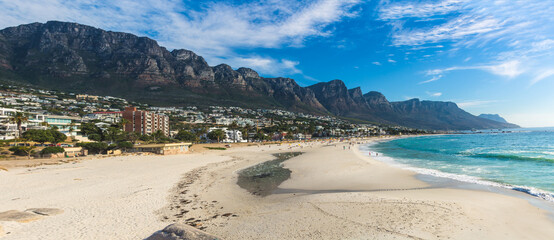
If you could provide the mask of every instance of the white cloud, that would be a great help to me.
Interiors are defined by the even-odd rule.
[[[390,4],[386,4],[382,6],[379,10],[379,20],[393,20],[412,17],[423,18],[439,15],[446,14],[453,11],[460,9],[462,1],[458,0],[448,0],[444,1],[418,4],[410,2],[406,2]]]
[[[215,2],[195,2],[176,0],[150,0],[138,1],[126,0],[95,2],[88,0],[45,0],[5,1],[1,0],[0,6],[3,10],[0,16],[0,28],[33,22],[44,22],[50,20],[71,21],[115,31],[130,32],[139,35],[147,35],[159,41],[161,45],[171,48],[183,48],[192,50],[205,57],[208,62],[213,65],[221,58],[236,58],[239,63],[243,59],[256,59],[256,56],[242,56],[235,53],[235,48],[279,48],[285,46],[301,46],[306,39],[312,37],[326,37],[332,35],[331,25],[357,15],[353,9],[362,0],[333,0],[289,1],[261,0],[238,4]],[[251,65],[267,66],[267,61],[259,59],[250,61]],[[279,62],[285,66],[292,63]],[[190,7],[194,3],[197,7]]]
[[[532,79],[530,84],[533,85],[540,81],[541,81],[552,76],[554,76],[554,69],[546,69],[541,71]]]
[[[515,77],[519,75],[523,72],[520,61],[516,60],[511,60],[513,61],[508,61],[497,65],[481,66],[476,68],[486,70],[494,74],[502,76],[511,77]]]
[[[396,61],[392,59],[391,59],[386,60],[390,63],[396,63]]]
[[[233,66],[238,66],[251,68],[257,71],[274,76],[279,76],[286,73],[289,74],[302,74],[302,71],[297,68],[300,62],[284,59],[275,59],[268,57],[255,56],[243,57],[238,56],[236,57],[227,58],[221,59],[216,59],[216,64],[223,63]]]
[[[436,74],[438,75],[433,76],[431,79],[419,82],[418,84],[423,84],[433,82],[438,80],[444,76],[440,74]]]
[[[521,66],[521,62],[517,60],[512,60],[510,61],[502,62],[492,65],[465,66],[458,66],[441,69],[435,69],[427,71],[427,75],[431,75],[435,76],[431,80],[438,76],[441,76],[434,80],[438,80],[444,73],[457,70],[483,70],[491,73],[497,75],[511,78],[516,77],[523,73],[525,69]],[[433,82],[431,81],[425,81],[420,83]]]
[[[376,62],[372,62],[372,64],[379,66],[383,65],[379,62],[375,61]]]
[[[457,102],[457,105],[461,108],[467,108],[484,107],[490,105],[491,103],[495,103],[499,101],[496,100],[469,100],[471,101]]]
[[[538,1],[525,1],[515,0],[511,1],[453,0],[443,0],[433,1],[419,0],[415,1],[407,0],[405,1],[383,1],[378,7],[379,14],[378,18],[388,23],[392,29],[391,38],[392,45],[403,48],[407,47],[411,50],[421,50],[439,44],[447,45],[452,48],[447,48],[449,56],[454,56],[458,53],[475,52],[474,58],[485,63],[481,66],[455,68],[451,70],[472,69],[481,69],[497,75],[513,78],[525,74],[531,77],[531,85],[549,76],[548,69],[552,69],[551,63],[554,59],[554,14],[554,4],[552,0]],[[472,58],[466,58],[466,62]]]
[[[425,92],[431,97],[438,97],[442,96],[442,93],[440,92]]]
[[[463,16],[441,25],[436,26],[430,29],[404,30],[393,35],[393,43],[398,46],[407,45],[420,45],[430,43],[436,43],[448,40],[457,40],[472,35],[487,33],[501,28],[501,23],[497,20],[492,18],[474,19]]]

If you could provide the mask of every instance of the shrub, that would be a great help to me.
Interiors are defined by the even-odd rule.
[[[30,146],[13,146],[8,149],[14,153],[14,155],[23,156],[30,156],[34,151],[34,147]]]
[[[211,150],[227,150],[227,148],[221,147],[204,147]]]
[[[47,147],[43,148],[40,152],[42,154],[50,154],[61,153],[65,152],[65,149],[61,147],[57,147],[57,146],[55,147]]]
[[[90,142],[88,143],[79,143],[76,145],[86,149],[91,153],[102,153],[108,149],[108,144],[103,142]]]

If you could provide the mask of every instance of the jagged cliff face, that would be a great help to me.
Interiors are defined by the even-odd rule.
[[[348,116],[354,113],[368,111],[369,109],[364,99],[360,88],[357,88],[348,90],[345,85],[341,80],[333,80],[333,81],[322,83],[320,83],[307,87],[314,92],[316,97],[321,103],[324,106],[331,112],[340,116]]]
[[[48,22],[44,24],[34,23],[0,30],[0,80],[19,81],[49,88],[94,94],[111,95],[158,104],[185,105],[229,105],[249,107],[276,107],[296,111],[320,114],[328,114],[376,122],[401,125],[417,128],[436,129],[459,129],[515,127],[506,123],[502,123],[476,117],[458,108],[455,103],[412,100],[401,102],[389,102],[380,92],[371,92],[363,94],[360,88],[348,89],[340,79],[305,87],[300,86],[291,78],[263,78],[254,70],[247,68],[240,68],[234,71],[229,65],[222,64],[212,67],[200,56],[189,50],[179,49],[170,52],[151,39],[126,33],[107,31],[74,23],[58,22]]]
[[[0,72],[4,77],[19,78],[36,85],[74,91],[83,91],[99,94],[110,94],[139,99],[146,99],[164,96],[172,99],[172,103],[187,102],[189,96],[196,101],[211,103],[219,101],[220,97],[231,99],[230,103],[240,105],[241,96],[248,96],[248,106],[269,106],[291,108],[303,111],[325,113],[326,111],[311,92],[301,88],[293,81],[277,81],[263,79],[253,69],[241,68],[236,71],[227,65],[223,64],[211,68],[202,57],[189,50],[179,49],[170,52],[157,44],[154,40],[125,33],[107,31],[74,23],[58,22],[52,21],[44,24],[36,23],[8,28],[0,31]],[[180,93],[179,89],[186,90],[187,94]]]
[[[383,94],[373,91],[362,95],[360,88],[348,89],[342,81],[338,80],[334,80],[329,82],[316,84],[308,87],[313,90],[318,100],[322,103],[324,107],[334,114],[341,116],[389,124],[400,125],[415,128],[450,130],[473,129],[518,127],[512,124],[501,124],[485,119],[480,118],[470,114],[459,108],[456,104],[451,102],[423,101],[416,99],[398,102],[389,102]]]

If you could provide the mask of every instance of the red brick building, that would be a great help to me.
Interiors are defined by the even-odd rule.
[[[136,107],[126,107],[121,116],[128,121],[124,128],[126,132],[137,132],[141,134],[151,134],[159,130],[161,130],[165,136],[169,136],[169,118],[168,116],[152,113],[147,111],[137,110]]]

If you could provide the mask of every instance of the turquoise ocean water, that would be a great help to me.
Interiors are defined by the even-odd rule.
[[[379,142],[361,147],[361,151],[379,153],[378,160],[398,165],[415,171],[419,173],[450,178],[462,181],[508,188],[528,193],[549,201],[554,201],[554,128],[542,128],[540,129],[522,129],[509,133],[495,133],[465,134],[413,137]]]

